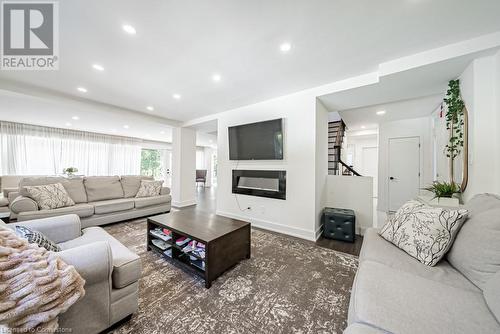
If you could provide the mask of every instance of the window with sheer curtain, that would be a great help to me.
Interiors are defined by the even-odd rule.
[[[53,175],[62,174],[64,168],[71,167],[79,168],[77,174],[97,176],[101,175],[128,175],[140,173],[141,157],[141,141],[137,139],[105,135],[94,133],[7,122],[0,122],[0,175]]]

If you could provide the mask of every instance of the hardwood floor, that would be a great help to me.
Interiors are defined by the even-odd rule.
[[[205,187],[199,186],[196,188],[197,196],[197,205],[183,208],[180,210],[190,210],[214,212],[216,211],[216,187]],[[317,240],[316,245],[338,251],[346,253],[357,256],[359,256],[363,240],[363,236],[357,235],[354,243],[350,243],[346,242],[328,239],[321,237]]]
[[[356,235],[355,242],[353,243],[346,242],[335,240],[327,239],[322,236],[317,240],[316,244],[319,246],[346,253],[357,256],[359,255],[363,241],[363,237],[360,235]]]

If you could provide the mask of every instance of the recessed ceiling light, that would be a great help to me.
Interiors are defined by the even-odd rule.
[[[214,74],[212,77],[212,78],[214,82],[218,82],[221,81],[221,75],[219,74]]]
[[[154,107],[152,106],[147,106],[146,109],[150,111],[154,111]]]
[[[88,90],[86,88],[82,87],[78,87],[77,89],[78,91],[83,93],[87,93]]]
[[[175,99],[180,99],[181,97],[181,95],[179,94],[174,94],[171,96]]]
[[[292,46],[289,42],[285,42],[280,45],[280,50],[284,53],[286,53],[290,51],[292,47]]]
[[[64,124],[68,127],[72,126],[72,124],[68,122]]]
[[[123,30],[129,34],[134,35],[136,34],[136,29],[132,26],[127,24],[122,26]]]
[[[165,131],[160,131],[160,134],[165,134]]]
[[[366,129],[366,126],[362,125],[361,128],[362,129]]]
[[[125,129],[129,129],[129,125],[124,125],[123,128]]]
[[[387,112],[384,110],[380,110],[382,111],[377,111],[376,114],[379,115],[383,115]]]
[[[95,70],[100,71],[104,71],[104,67],[98,64],[93,64],[92,66]]]
[[[74,120],[78,120],[81,119],[77,116],[73,116],[72,119]]]

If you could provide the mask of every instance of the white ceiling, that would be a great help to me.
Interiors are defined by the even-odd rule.
[[[261,0],[246,1],[240,0],[184,1],[162,0],[139,1],[129,0],[74,0],[60,2],[60,71],[27,71],[21,72],[1,71],[0,78],[43,87],[65,94],[81,97],[166,118],[184,121],[375,70],[379,63],[436,47],[500,30],[500,0],[461,1],[453,0],[361,0],[355,1],[333,0],[300,1],[280,0],[269,1]],[[291,51],[284,55],[279,49],[279,44],[288,40],[292,45]],[[134,25],[137,35],[127,35],[122,29],[123,24]],[[92,63],[101,64],[105,69],[102,73],[91,68]],[[219,73],[223,78],[218,84],[211,80],[214,73]],[[75,89],[79,86],[87,87],[88,93],[82,95]],[[182,98],[178,100],[171,98],[174,93],[182,94]],[[145,110],[150,104],[156,108],[153,112]]]
[[[440,95],[434,95],[416,99],[406,100],[352,109],[344,110],[339,112],[342,118],[347,125],[350,131],[354,131],[374,129],[378,128],[379,124],[385,122],[429,116],[440,104],[444,96],[444,92]],[[376,115],[381,111],[385,111],[384,115]]]
[[[136,112],[97,103],[68,98],[44,93],[44,91],[33,89],[27,94],[19,92],[16,87],[10,86],[6,87],[0,84],[0,120],[6,121],[77,130],[129,137],[134,137],[154,141],[171,143],[172,139],[172,126],[180,125],[156,116],[141,114]],[[201,132],[197,130],[196,146],[208,146],[213,147],[216,143],[216,135]]]

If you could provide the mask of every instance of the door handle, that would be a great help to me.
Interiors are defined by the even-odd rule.
[[[391,176],[391,177],[388,178],[391,180],[395,180],[395,178]]]

